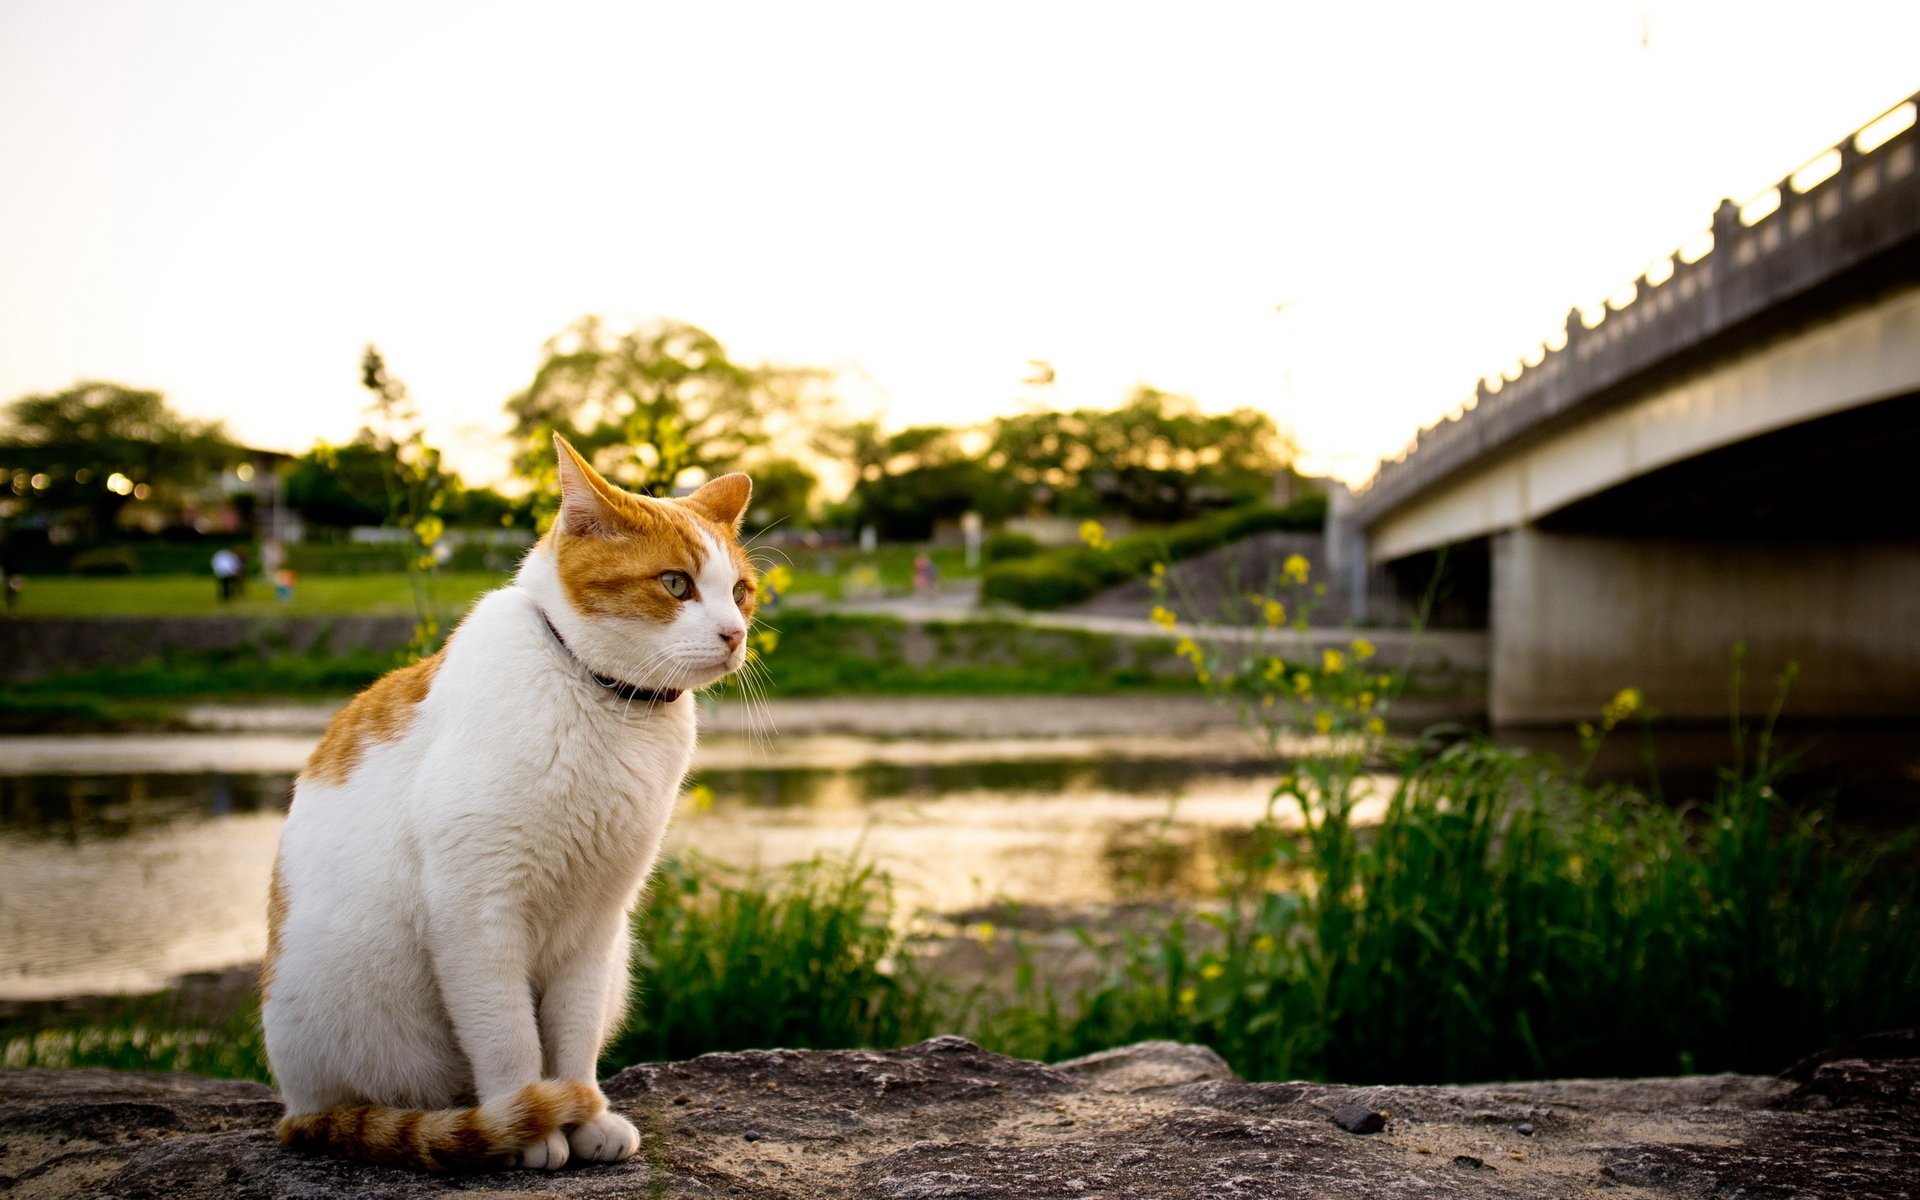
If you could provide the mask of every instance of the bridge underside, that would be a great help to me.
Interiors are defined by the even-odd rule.
[[[1715,719],[1728,713],[1732,647],[1746,647],[1744,711],[1762,713],[1773,701],[1774,683],[1791,662],[1799,668],[1785,712],[1801,719],[1920,718],[1920,392],[1805,422],[1653,471],[1490,539],[1490,715],[1496,723],[1560,722],[1588,717],[1619,688],[1639,687],[1659,714],[1672,719]]]

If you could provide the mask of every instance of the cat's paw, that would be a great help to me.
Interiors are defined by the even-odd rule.
[[[541,1140],[533,1143],[521,1151],[519,1165],[524,1168],[548,1170],[556,1170],[564,1166],[569,1161],[569,1144],[567,1136],[562,1132],[556,1130]]]
[[[568,1137],[573,1153],[583,1160],[595,1162],[619,1162],[631,1157],[639,1150],[640,1136],[634,1125],[623,1117],[609,1110],[601,1113],[598,1117],[575,1128]]]

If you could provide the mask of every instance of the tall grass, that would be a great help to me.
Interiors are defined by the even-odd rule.
[[[769,1047],[820,1048],[899,1045],[938,1031],[937,991],[904,953],[890,881],[873,867],[823,858],[771,872],[734,871],[695,858],[668,863],[653,879],[648,901],[636,917],[636,956],[631,1014],[625,1031],[603,1051],[606,1065],[679,1059],[707,1052]]]
[[[1920,921],[1909,839],[1877,848],[1835,832],[1826,810],[1794,811],[1781,799],[1775,774],[1728,772],[1703,804],[1670,810],[1627,790],[1586,788],[1543,761],[1469,741],[1403,762],[1377,826],[1354,819],[1365,786],[1353,774],[1304,772],[1293,787],[1305,827],[1296,835],[1277,821],[1263,826],[1200,923],[1174,921],[1103,947],[1104,973],[1064,1004],[1037,975],[992,1032],[1020,1052],[1054,1058],[1155,1036],[1208,1043],[1249,1077],[1431,1082],[1591,1074],[1657,1074],[1703,1070],[1779,1070],[1800,1055],[1920,1012]]]

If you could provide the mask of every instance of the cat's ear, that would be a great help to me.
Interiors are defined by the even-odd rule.
[[[559,433],[553,435],[562,503],[554,524],[570,535],[607,535],[617,528],[613,495],[615,490]]]
[[[712,479],[682,500],[684,504],[717,523],[727,526],[737,533],[745,516],[752,492],[751,480],[746,474],[732,473]]]

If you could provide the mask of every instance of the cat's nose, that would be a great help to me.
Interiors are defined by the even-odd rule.
[[[745,629],[726,629],[720,631],[718,636],[727,646],[729,650],[737,649],[745,637]]]

